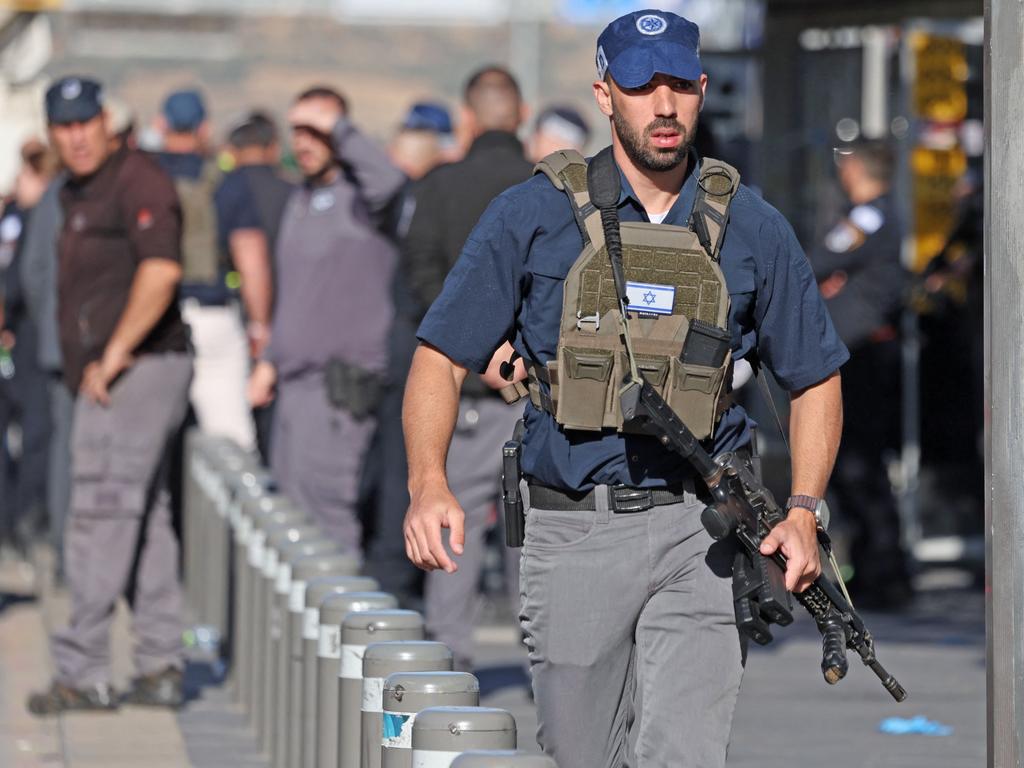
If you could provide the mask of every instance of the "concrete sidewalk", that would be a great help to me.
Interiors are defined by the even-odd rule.
[[[0,563],[0,739],[0,766],[22,768],[53,767],[86,768],[145,766],[149,768],[180,768],[190,765],[184,741],[173,712],[125,707],[117,713],[75,713],[57,717],[35,718],[26,711],[25,702],[29,692],[45,688],[53,675],[48,646],[49,629],[66,621],[68,602],[66,592],[54,588],[45,575],[51,572],[45,550],[38,551],[38,568],[10,560]],[[113,634],[114,684],[123,684],[130,676],[130,642],[126,608],[119,608]]]

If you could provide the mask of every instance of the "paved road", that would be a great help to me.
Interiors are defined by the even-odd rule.
[[[729,768],[789,768],[822,764],[834,768],[974,768],[985,764],[985,656],[983,599],[976,589],[942,587],[942,577],[930,578],[920,600],[906,617],[866,615],[867,622],[876,634],[880,658],[911,693],[907,703],[896,705],[867,670],[852,659],[848,678],[835,687],[826,686],[819,673],[820,643],[813,625],[805,619],[779,632],[776,644],[751,650],[735,720]],[[38,600],[31,575],[8,563],[0,568],[0,766],[97,768],[101,766],[163,768],[264,768],[268,763],[256,752],[251,735],[211,666],[196,661],[187,675],[195,697],[179,715],[126,708],[116,715],[72,715],[44,721],[29,717],[23,710],[24,695],[46,682],[50,674],[45,628],[61,620],[67,603],[58,591],[43,589]],[[516,714],[522,748],[535,748],[536,717],[525,687],[524,655],[516,630],[501,618],[503,611],[492,606],[487,623],[479,629],[479,675],[485,704],[504,707]],[[878,733],[878,724],[885,717],[923,715],[954,728],[952,736],[895,736]],[[115,633],[118,681],[127,677],[128,627],[122,611]]]

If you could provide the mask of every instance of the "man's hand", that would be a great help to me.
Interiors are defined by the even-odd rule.
[[[403,526],[407,556],[418,567],[428,571],[441,568],[450,574],[459,568],[445,550],[440,529],[447,527],[450,531],[450,545],[454,555],[461,555],[464,547],[464,512],[447,486],[438,486],[414,493]]]
[[[514,351],[510,342],[506,342],[496,350],[486,370],[481,376],[483,382],[493,389],[500,390],[511,383],[522,381],[527,378],[525,362],[522,358],[517,359],[513,365],[514,373],[511,381],[501,377],[500,367],[509,360]]]
[[[325,98],[313,98],[296,102],[289,110],[287,119],[289,124],[292,128],[310,128],[329,139],[335,127],[344,116],[342,109],[334,100]]]
[[[262,359],[255,366],[249,378],[247,393],[249,404],[254,408],[266,407],[274,398],[274,391],[277,377],[277,373],[273,364]]]
[[[847,274],[843,271],[836,271],[818,285],[823,298],[827,300],[831,299],[838,295],[843,289],[847,282]]]
[[[110,402],[109,386],[120,374],[134,363],[134,359],[125,351],[117,347],[108,345],[101,359],[87,365],[83,373],[83,378],[80,388],[81,393],[93,402],[107,407]]]
[[[814,513],[806,509],[795,507],[790,510],[786,520],[775,526],[761,544],[760,553],[768,557],[779,550],[787,559],[785,578],[786,587],[789,591],[799,593],[811,585],[821,572],[817,535],[817,527]]]

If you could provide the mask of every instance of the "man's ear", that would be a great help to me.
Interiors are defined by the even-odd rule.
[[[612,102],[610,85],[603,80],[598,80],[593,83],[593,92],[598,106],[601,112],[607,117],[611,117],[614,111]]]

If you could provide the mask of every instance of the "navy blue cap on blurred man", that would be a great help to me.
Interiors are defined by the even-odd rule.
[[[56,82],[45,92],[45,103],[47,120],[49,125],[62,125],[87,122],[103,112],[102,89],[100,83],[87,78],[71,76],[62,78]]]

